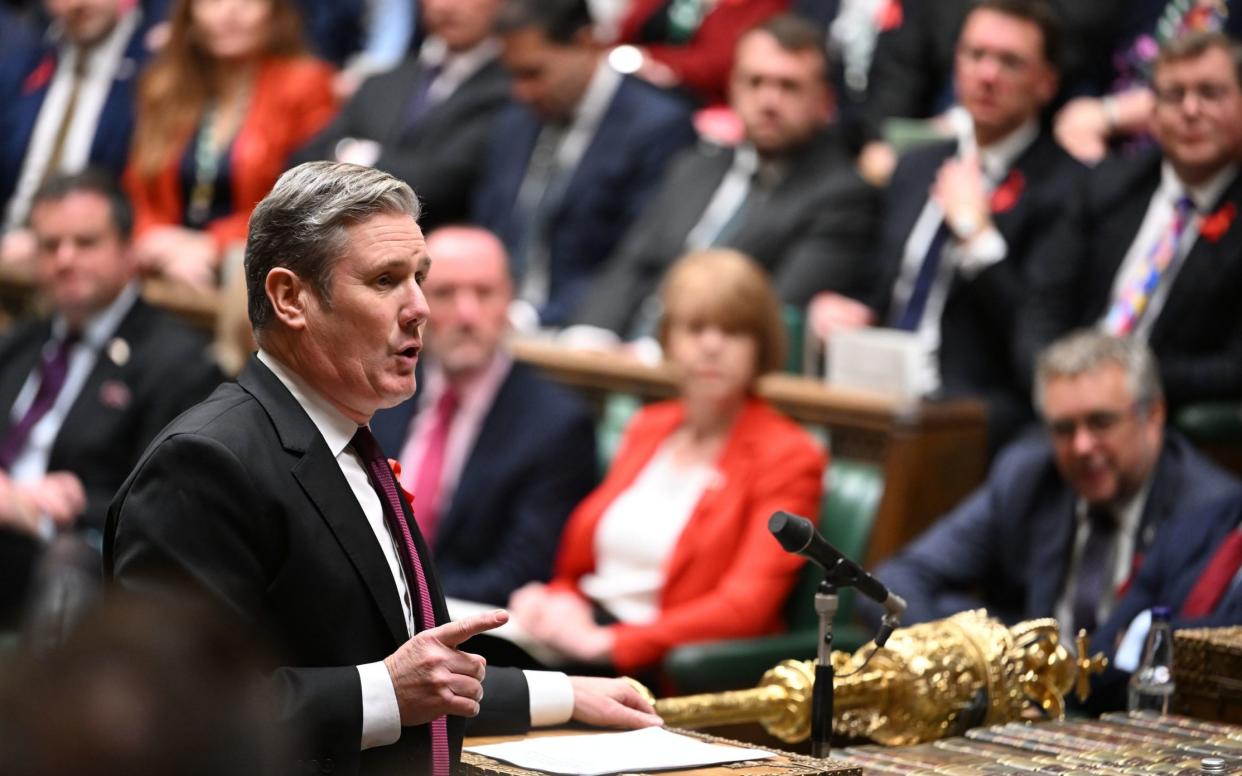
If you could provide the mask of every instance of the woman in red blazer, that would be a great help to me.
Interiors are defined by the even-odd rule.
[[[331,67],[306,55],[301,40],[301,24],[291,0],[179,0],[171,12],[169,40],[142,78],[134,147],[123,181],[135,207],[136,252],[144,269],[202,287],[212,285],[221,259],[228,249],[245,241],[249,213],[285,169],[288,156],[326,124],[336,112]]]
[[[817,518],[825,456],[808,434],[753,394],[755,379],[783,364],[783,332],[777,299],[762,268],[734,251],[714,250],[686,256],[670,270],[662,292],[665,310],[660,332],[667,359],[679,383],[680,399],[646,406],[632,421],[605,481],[572,513],[561,542],[555,577],[549,585],[528,585],[514,594],[509,606],[517,621],[534,635],[578,662],[609,664],[627,674],[655,666],[669,649],[684,643],[776,633],[782,626],[780,612],[800,568],[800,559],[784,552],[766,529],[768,518],[777,509]]]

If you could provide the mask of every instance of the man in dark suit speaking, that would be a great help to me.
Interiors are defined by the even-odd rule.
[[[145,591],[187,590],[204,594],[266,632],[282,659],[270,674],[282,718],[304,732],[310,769],[343,773],[450,773],[459,755],[465,717],[476,717],[493,730],[568,721],[634,727],[659,723],[637,692],[623,682],[483,667],[482,659],[456,649],[469,636],[505,623],[501,610],[450,625],[428,551],[367,424],[374,412],[411,396],[428,307],[420,285],[432,264],[417,222],[418,204],[412,189],[386,173],[352,165],[314,162],[287,172],[252,214],[245,258],[249,313],[259,350],[237,379],[182,416],[158,436],[118,494],[110,510],[105,542],[105,575],[124,588]]]

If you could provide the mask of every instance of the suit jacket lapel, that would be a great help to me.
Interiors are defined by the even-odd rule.
[[[268,413],[285,450],[292,455],[291,473],[331,531],[358,574],[371,598],[378,608],[396,643],[403,643],[408,637],[404,615],[391,572],[364,515],[338,465],[318,431],[297,402],[275,375],[253,356],[238,380],[238,384],[253,395]]]
[[[1076,495],[1071,488],[1062,484],[1035,513],[1034,525],[1027,537],[1034,545],[1034,552],[1027,570],[1027,594],[1026,617],[1043,617],[1055,612],[1057,601],[1061,594],[1072,550],[1072,543],[1077,523],[1075,512]]]
[[[51,322],[45,321],[21,335],[25,341],[21,343],[14,343],[14,347],[4,355],[12,359],[11,363],[6,363],[0,374],[0,414],[0,433],[6,432],[11,424],[12,409],[17,397],[30,374],[38,365],[43,345],[51,338]]]

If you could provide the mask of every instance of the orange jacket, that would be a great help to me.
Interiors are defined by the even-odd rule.
[[[817,520],[826,456],[803,430],[759,399],[750,399],[736,422],[716,467],[721,476],[700,498],[668,561],[666,581],[660,597],[660,616],[651,624],[614,624],[615,644],[612,659],[622,673],[655,665],[670,648],[690,642],[761,635],[782,629],[781,610],[800,569],[801,559],[785,552],[767,530],[768,519],[775,510],[785,510]],[[629,486],[684,417],[683,404],[673,401],[646,406],[632,421],[606,479],[571,515],[561,542],[553,588],[578,591],[577,581],[595,568],[594,543],[596,529],[607,507]]]
[[[209,223],[207,229],[222,250],[230,243],[245,241],[249,216],[253,208],[268,192],[287,165],[288,157],[330,121],[338,108],[330,87],[333,71],[329,65],[309,57],[267,59],[259,66],[248,111],[235,139],[230,159],[233,213]],[[183,224],[184,206],[179,169],[189,139],[188,135],[175,146],[176,151],[154,177],[143,177],[132,160],[124,175],[125,187],[133,202],[135,214],[135,233],[139,235],[155,226]]]

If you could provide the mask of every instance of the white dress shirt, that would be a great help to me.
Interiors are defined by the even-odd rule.
[[[923,357],[918,383],[920,394],[931,394],[941,386],[938,362],[940,339],[940,321],[954,276],[959,273],[969,279],[1007,257],[1007,244],[995,226],[991,226],[966,243],[951,240],[947,242],[916,333]],[[978,147],[971,131],[958,140],[958,159],[977,152],[988,194],[1004,180],[1016,159],[1038,138],[1039,124],[1033,120],[1017,128],[1004,138],[986,147]],[[939,204],[929,197],[905,243],[900,272],[893,289],[892,304],[894,309],[902,310],[912,294],[920,268],[945,215]]]
[[[10,467],[9,475],[16,482],[37,482],[47,474],[51,450],[69,412],[76,402],[101,353],[116,361],[128,360],[128,343],[113,345],[115,332],[138,298],[137,285],[129,284],[106,308],[87,319],[80,334],[80,339],[70,350],[65,381],[51,409],[32,427],[25,445]],[[20,390],[10,412],[10,418],[14,423],[24,415],[36,396],[41,379],[41,367],[36,365]],[[52,339],[44,346],[54,348],[68,333],[68,326],[62,316],[56,316],[52,323]]]
[[[57,172],[75,172],[86,168],[104,104],[115,80],[137,76],[137,63],[124,57],[129,42],[141,19],[141,11],[136,8],[120,17],[110,33],[92,48],[85,50],[66,42],[61,47],[58,63],[34,125],[13,196],[10,200],[4,223],[6,230],[21,227],[25,222],[34,193],[44,179],[58,129],[67,110],[74,70],[80,58],[86,57],[85,72],[78,92],[77,105],[62,148]]]
[[[265,351],[260,350],[258,357],[287,388],[319,431],[338,464],[363,512],[389,567],[405,618],[408,633],[413,636],[415,628],[410,595],[395,543],[384,521],[382,504],[370,482],[363,460],[349,444],[359,427],[303,380]],[[383,661],[357,666],[361,685],[363,717],[361,744],[363,749],[395,743],[401,736],[400,712],[391,678]],[[560,724],[569,720],[573,709],[573,691],[567,676],[559,673],[526,671],[532,724],[541,725]]]

